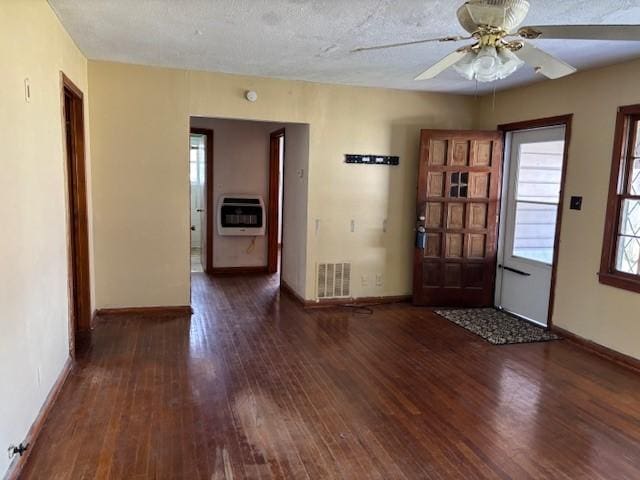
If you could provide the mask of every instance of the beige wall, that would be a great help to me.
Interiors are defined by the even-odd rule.
[[[189,161],[189,117],[185,100],[186,75],[179,71],[171,71],[149,78],[142,67],[128,67],[125,72],[112,71],[94,62],[89,62],[89,81],[99,93],[89,101],[91,131],[92,150],[96,308],[131,306],[189,305],[190,236]]]
[[[189,231],[188,132],[190,116],[233,118],[309,124],[308,204],[307,208],[304,294],[307,299],[315,297],[315,264],[319,261],[352,261],[355,296],[408,294],[411,289],[411,261],[419,130],[423,128],[471,128],[473,98],[447,95],[337,86],[90,61],[89,66],[91,122],[96,253],[96,299],[98,307],[189,304]],[[396,154],[402,158],[400,167],[344,165],[344,153]],[[260,96],[256,104],[245,101],[244,90],[255,89]],[[375,286],[375,273],[382,273],[384,286]],[[356,232],[350,233],[350,219],[356,222]],[[362,275],[368,278],[367,287],[361,284]],[[385,218],[388,226],[386,233],[382,228]]]
[[[0,396],[0,441],[4,454],[0,455],[0,477],[9,465],[5,448],[23,441],[68,357],[68,351],[67,216],[65,166],[61,115],[60,74],[61,69],[87,94],[87,63],[44,0],[2,0],[0,7],[0,165],[0,215],[4,234],[0,238]],[[25,103],[24,78],[30,78],[32,93],[31,103]]]
[[[640,295],[600,284],[597,277],[600,261],[617,106],[640,103],[638,80],[640,76],[640,60],[628,63],[581,73],[560,80],[543,82],[535,85],[498,94],[494,101],[490,96],[483,98],[478,111],[478,128],[495,128],[497,124],[574,113],[569,156],[559,258],[555,309],[553,319],[554,324],[589,339],[640,359]],[[568,205],[570,195],[583,195],[584,200],[582,211],[569,210]]]
[[[282,279],[299,295],[304,296],[306,285],[305,271],[306,271],[308,191],[309,141],[309,125],[299,124],[288,124],[286,128],[283,191],[282,254]]]

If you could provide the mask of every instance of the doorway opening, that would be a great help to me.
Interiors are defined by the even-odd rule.
[[[498,249],[495,301],[496,306],[518,317],[545,327],[550,326],[553,302],[563,199],[570,116],[537,122],[529,126],[521,124],[501,127],[505,133],[505,151],[500,231]]]
[[[190,117],[191,205],[192,246],[194,271],[199,271],[198,252],[204,252],[202,245],[206,242],[208,253],[204,272],[212,276],[263,274],[271,275],[271,284],[275,289],[282,285],[300,296],[304,295],[306,278],[307,173],[309,158],[309,125],[305,124],[208,117]],[[201,159],[203,154],[203,143],[206,143],[205,184],[202,185]],[[209,136],[202,138],[207,131]]]
[[[70,300],[69,341],[69,353],[74,359],[80,336],[87,333],[91,329],[90,280],[88,225],[84,126],[83,93],[69,78],[61,73],[64,140],[66,166],[68,217],[69,296]]]
[[[210,273],[212,269],[213,236],[211,231],[212,219],[213,200],[210,187],[213,183],[213,131],[209,129],[197,128],[190,128],[190,153],[189,158],[190,164],[190,207],[191,211],[190,220],[191,227],[190,246],[190,258],[191,272],[203,272]]]
[[[267,269],[268,273],[276,273],[281,271],[283,220],[284,188],[285,128],[270,133],[269,185],[268,218],[267,230],[269,235],[268,242],[268,260]]]

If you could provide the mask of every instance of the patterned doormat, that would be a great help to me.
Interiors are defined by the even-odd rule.
[[[494,345],[498,345],[522,343],[543,342],[560,339],[561,337],[540,327],[493,308],[468,308],[463,309],[436,310],[437,314],[450,321],[483,338]]]

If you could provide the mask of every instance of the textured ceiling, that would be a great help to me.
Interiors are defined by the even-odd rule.
[[[452,44],[427,44],[380,51],[349,53],[356,47],[464,33],[455,16],[456,9],[464,1],[442,0],[48,0],[84,54],[94,59],[331,83],[464,93],[485,92],[529,83],[540,79],[530,68],[524,67],[511,77],[494,84],[474,84],[449,70],[434,80],[415,82],[413,78],[456,47]],[[640,23],[640,0],[530,0],[531,8],[525,24]],[[640,42],[600,42],[539,40],[533,43],[581,69],[604,65],[640,56]]]

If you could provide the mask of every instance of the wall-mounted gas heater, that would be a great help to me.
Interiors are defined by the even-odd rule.
[[[217,224],[218,234],[222,236],[265,236],[265,211],[263,198],[259,195],[241,194],[227,194],[221,196],[218,203],[217,220]]]

